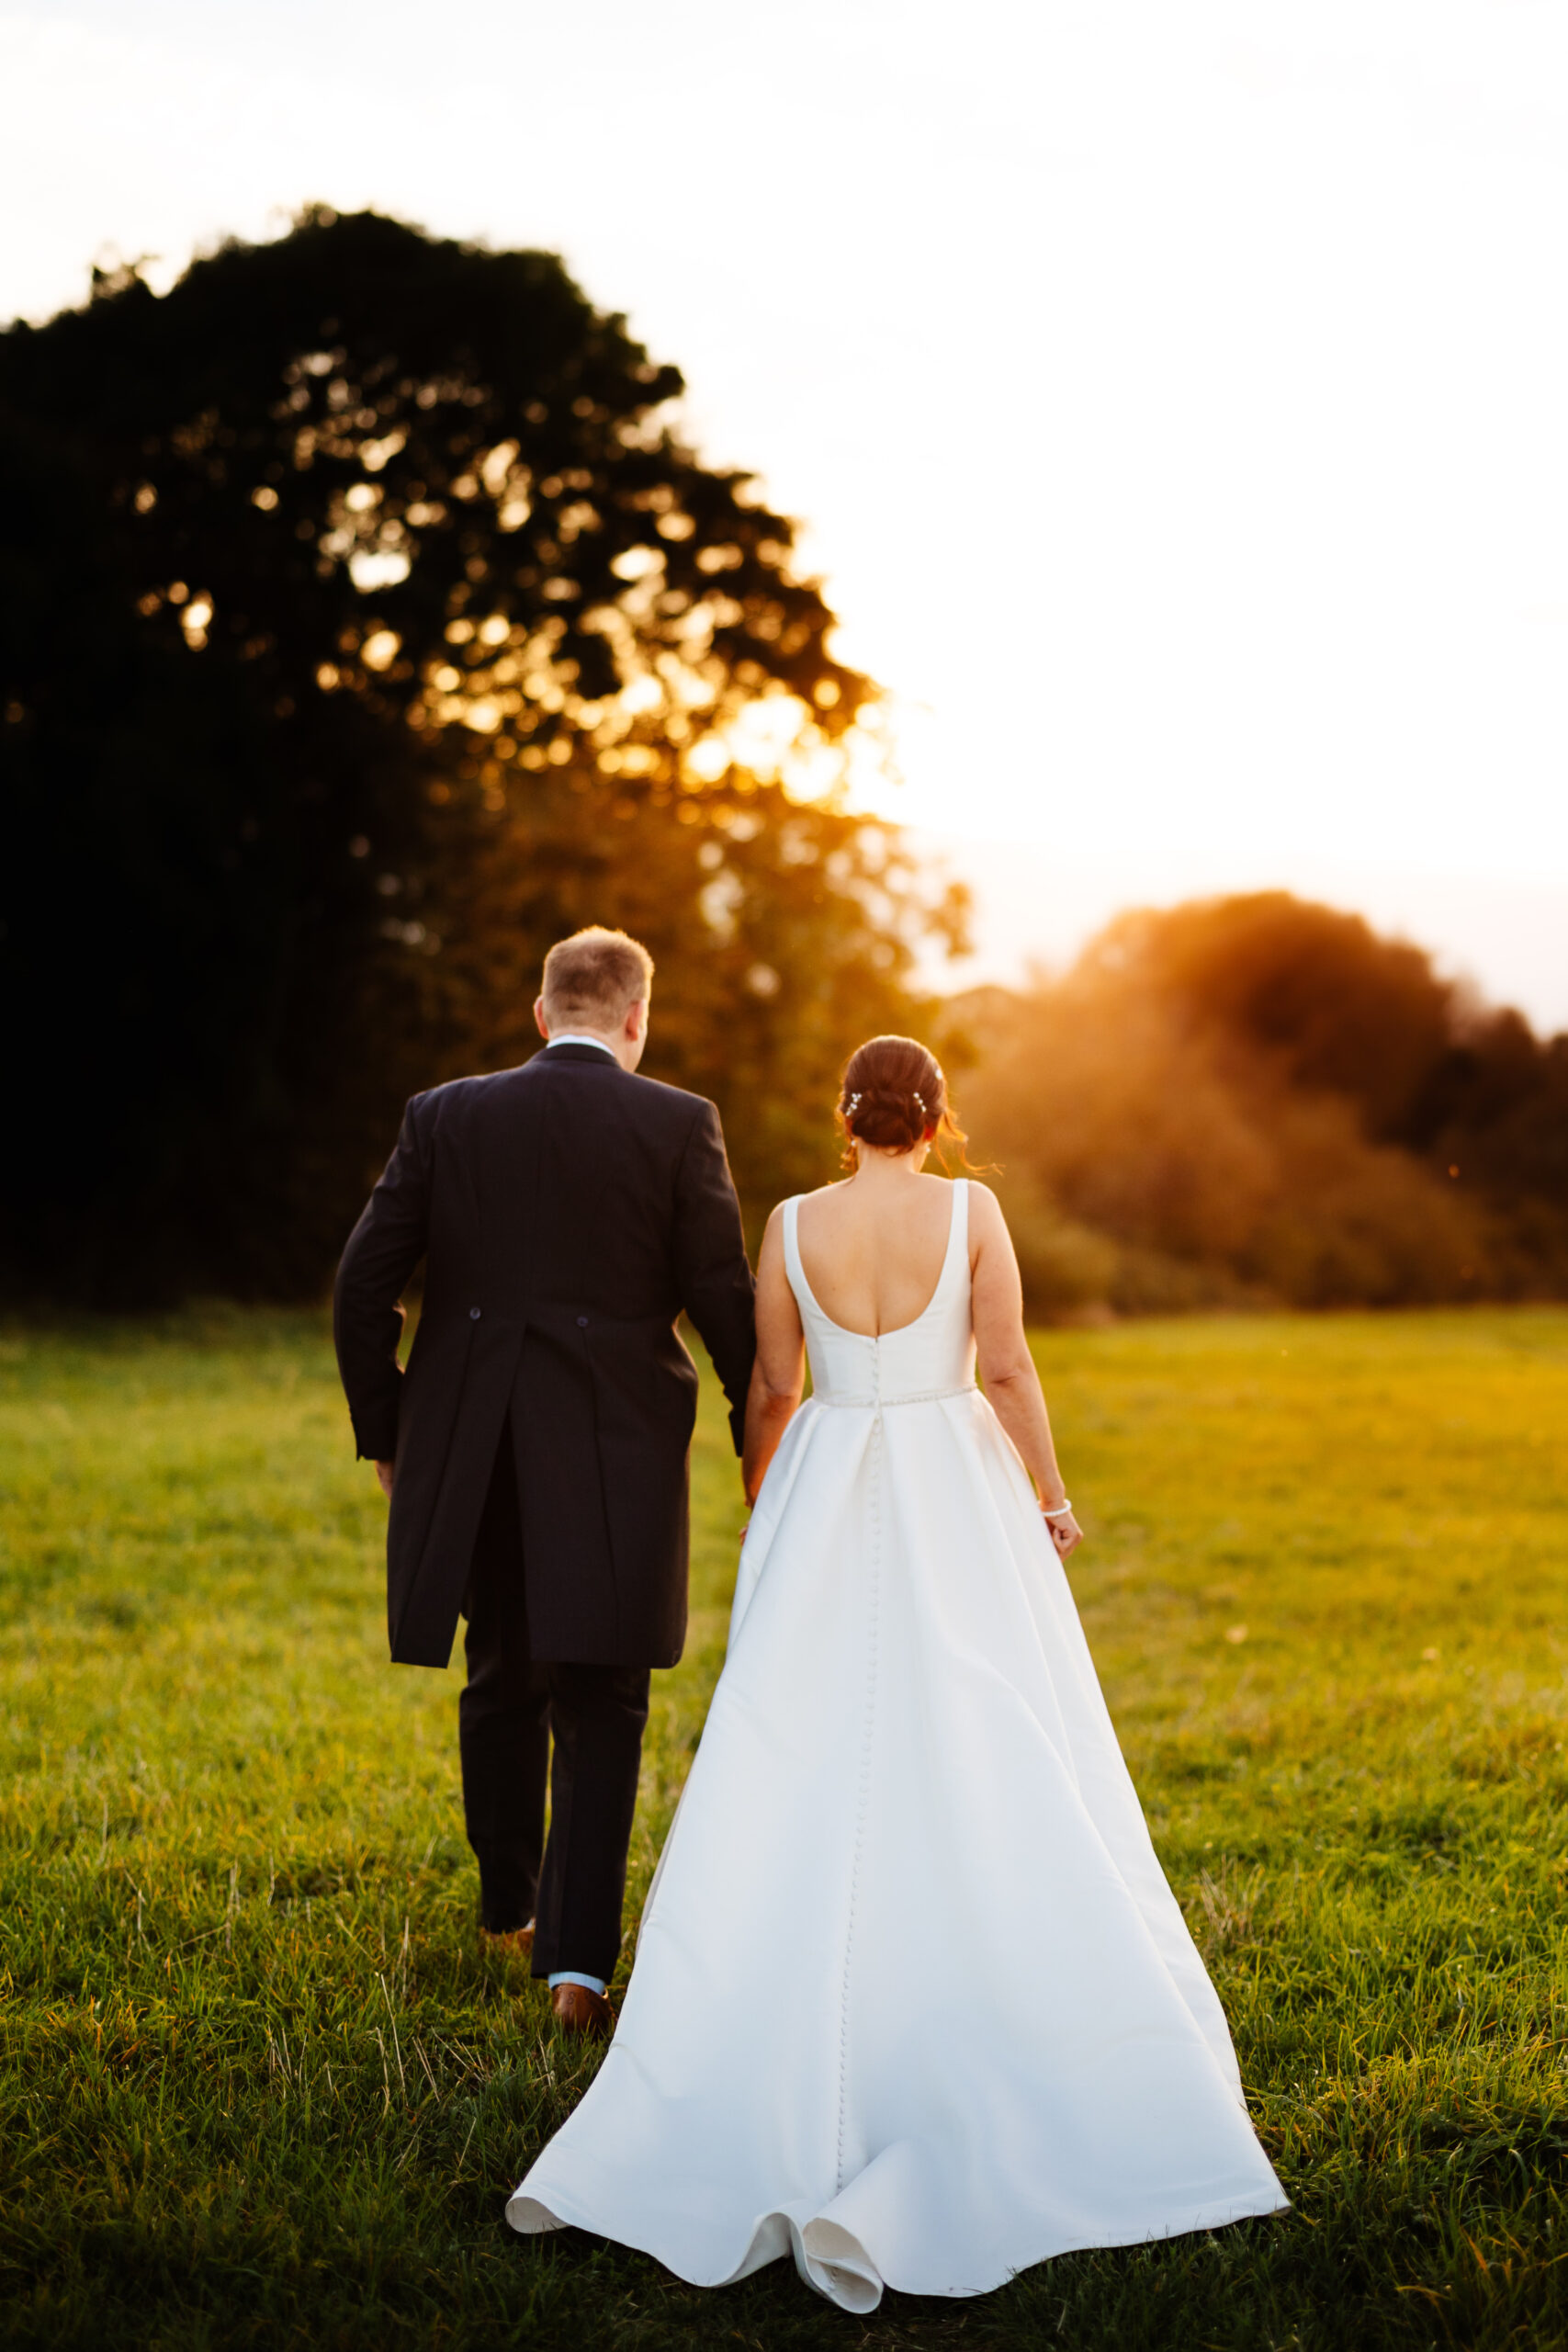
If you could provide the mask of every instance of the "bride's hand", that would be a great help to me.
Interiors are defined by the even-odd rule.
[[[1065,1562],[1084,1540],[1083,1532],[1069,1510],[1065,1515],[1055,1518],[1045,1518],[1044,1522],[1059,1557]]]

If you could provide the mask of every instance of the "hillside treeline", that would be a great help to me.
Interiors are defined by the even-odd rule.
[[[830,791],[791,797],[785,779],[830,783],[874,689],[829,650],[833,613],[792,564],[795,530],[741,474],[705,467],[673,423],[682,378],[588,301],[554,256],[456,245],[385,218],[313,211],[274,243],[224,246],[159,299],[132,271],[98,278],[85,308],[0,334],[0,1008],[20,1130],[0,1165],[0,1285],[13,1296],[136,1304],[197,1289],[276,1297],[318,1294],[414,1089],[519,1058],[536,1045],[529,1012],[545,947],[585,921],[626,924],[658,961],[649,1071],[718,1099],[747,1202],[761,1208],[833,1166],[823,1106],[857,1037],[923,1019],[908,984],[922,929],[957,936],[959,897],[928,896],[892,832],[846,813]]]
[[[1542,1042],[1515,1011],[1493,1009],[1438,973],[1418,947],[1378,936],[1361,919],[1273,891],[1126,914],[1111,924],[1066,975],[1021,994],[984,990],[959,1008],[982,1057],[962,1089],[966,1125],[996,1160],[1035,1310],[1149,1309],[1273,1300],[1296,1306],[1387,1305],[1568,1294],[1568,1035]]]

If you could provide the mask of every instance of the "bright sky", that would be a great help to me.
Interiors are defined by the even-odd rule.
[[[740,0],[468,0],[460,10],[280,0],[197,9],[181,0],[0,0],[0,86],[6,90],[0,311],[39,316],[81,296],[95,255],[162,255],[158,283],[222,231],[264,235],[305,199],[384,207],[445,232],[559,250],[588,291],[688,375],[692,428],[709,457],[750,465],[810,528],[809,551],[844,622],[840,647],[891,687],[907,782],[887,805],[938,841],[982,890],[982,970],[1009,970],[1028,948],[1056,958],[1118,903],[1280,882],[1365,907],[1555,1026],[1568,1014],[1568,7],[1540,0],[797,0],[786,10]]]

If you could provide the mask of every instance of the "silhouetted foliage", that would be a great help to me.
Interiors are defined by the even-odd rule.
[[[132,273],[98,280],[86,309],[0,335],[0,619],[6,848],[0,999],[28,1137],[3,1174],[6,1281],[85,1297],[151,1296],[192,1286],[291,1293],[319,1284],[414,1087],[530,1049],[526,1014],[545,945],[578,921],[627,922],[660,961],[650,1069],[715,1092],[760,1193],[831,1157],[825,1115],[840,1058],[865,1030],[908,1023],[909,935],[962,922],[956,899],[927,908],[891,835],[781,786],[790,760],[829,772],[873,688],[828,651],[832,613],[789,568],[794,526],[755,501],[747,476],[705,469],[668,424],[681,379],[589,304],[554,257],[442,243],[387,219],[316,211],[275,244],[224,247],[159,300]]]
[[[1127,914],[1110,925],[1066,978],[1021,998],[989,990],[968,1012],[986,1058],[965,1087],[966,1108],[983,1146],[1001,1158],[1028,1284],[1039,1307],[1160,1307],[1270,1297],[1307,1306],[1560,1293],[1568,1287],[1568,1038],[1539,1042],[1517,1012],[1489,1011],[1436,972],[1421,949],[1377,936],[1362,920],[1273,891]]]

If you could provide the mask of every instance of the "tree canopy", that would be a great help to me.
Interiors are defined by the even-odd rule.
[[[959,936],[960,899],[926,899],[893,831],[853,817],[832,786],[875,707],[873,684],[832,656],[830,608],[792,565],[795,532],[744,474],[705,467],[671,422],[682,379],[586,300],[554,256],[459,246],[381,217],[312,210],[275,243],[225,245],[158,299],[133,271],[98,279],[85,309],[0,334],[0,736],[7,839],[0,988],[30,1135],[0,1178],[6,1283],[105,1299],[204,1286],[279,1294],[316,1288],[387,1146],[402,1096],[439,1077],[520,1057],[543,948],[581,921],[625,922],[660,964],[650,1069],[718,1098],[751,1208],[829,1164],[826,1111],[838,1062],[866,1031],[911,1022],[911,944],[923,924]]]
[[[994,991],[969,1010],[986,1057],[964,1093],[975,1130],[1005,1164],[1005,1190],[1035,1305],[1146,1307],[1271,1298],[1300,1305],[1385,1304],[1561,1292],[1568,1287],[1568,1038],[1539,1041],[1516,1012],[1492,1010],[1436,972],[1423,950],[1377,935],[1361,919],[1274,890],[1128,913],[1108,926],[1067,976],[1021,997]]]

